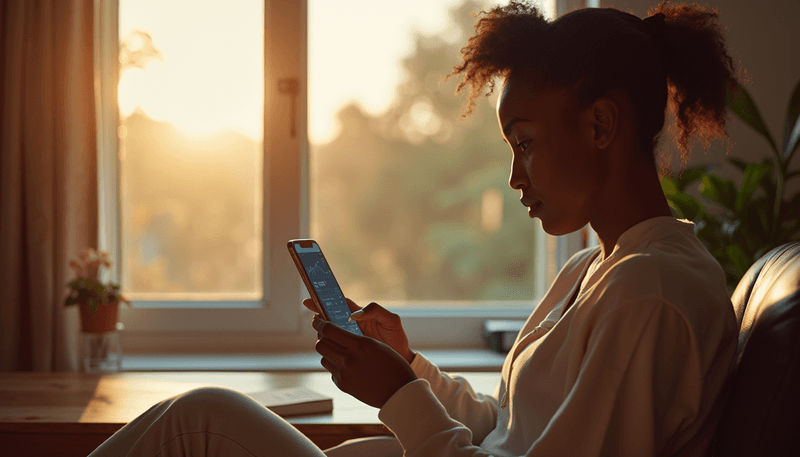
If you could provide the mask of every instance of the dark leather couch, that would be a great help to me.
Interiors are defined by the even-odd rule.
[[[800,456],[800,241],[773,249],[752,265],[738,285],[732,299],[740,329],[734,371],[729,382],[727,394],[710,456],[721,457]]]

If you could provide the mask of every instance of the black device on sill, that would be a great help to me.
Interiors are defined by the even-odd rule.
[[[525,320],[486,320],[483,325],[484,335],[487,341],[489,348],[500,353],[507,353],[512,348],[518,334],[525,324]]]

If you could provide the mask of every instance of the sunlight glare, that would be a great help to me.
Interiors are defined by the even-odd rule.
[[[263,131],[263,0],[240,0],[221,3],[214,0],[196,0],[189,4],[176,0],[138,0],[120,2],[120,36],[122,40],[137,28],[151,34],[154,46],[163,53],[163,61],[150,62],[146,71],[134,68],[121,71],[119,91],[120,112],[124,119],[138,108],[154,119],[170,122],[184,132],[202,136],[232,129],[259,141]],[[308,59],[309,141],[318,144],[330,141],[340,132],[336,114],[347,103],[357,102],[368,113],[376,115],[386,111],[395,100],[395,89],[404,77],[402,59],[413,51],[413,33],[439,36],[449,42],[464,41],[450,19],[449,10],[461,2],[450,0],[406,0],[402,2],[350,0],[308,0]],[[329,19],[348,10],[348,22],[359,26],[347,26]],[[554,17],[554,1],[540,1],[547,17]],[[481,0],[482,8],[489,8],[497,2]]]
[[[389,109],[396,98],[396,88],[404,78],[402,59],[413,52],[413,34],[437,35],[451,43],[465,41],[451,21],[448,11],[462,2],[453,0],[405,0],[401,2],[350,0],[309,0],[308,10],[309,112],[308,136],[311,143],[322,144],[333,140],[340,131],[336,115],[341,108],[352,102],[358,103],[368,114],[377,115]],[[537,0],[547,18],[555,18],[555,0]],[[481,8],[486,9],[503,2],[480,0]],[[343,17],[341,11],[347,11],[347,24],[330,19]]]
[[[220,3],[212,0],[190,2],[155,0],[138,0],[120,3],[120,37],[123,41],[134,30],[141,30],[151,35],[154,45],[163,55],[163,61],[155,60],[148,63],[145,70],[135,68],[121,69],[119,92],[120,115],[125,118],[138,108],[154,120],[167,121],[181,130],[194,136],[207,136],[226,131],[236,131],[260,142],[263,130],[263,0],[243,0]],[[147,13],[158,10],[159,14]]]

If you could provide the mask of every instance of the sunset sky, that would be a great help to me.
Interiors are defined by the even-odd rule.
[[[153,119],[169,121],[188,134],[202,136],[233,129],[259,141],[262,137],[263,67],[263,0],[197,0],[190,2],[170,0],[120,0],[120,36],[123,40],[135,28],[150,33],[164,60],[151,62],[145,70],[129,69],[121,75],[119,97],[122,116],[126,117],[138,107]],[[309,0],[308,34],[309,96],[309,136],[312,143],[325,143],[337,135],[336,111],[349,102],[356,101],[368,112],[379,114],[391,105],[395,88],[403,79],[400,60],[411,51],[411,37],[414,30],[427,34],[442,33],[450,40],[465,39],[453,35],[448,23],[448,11],[455,2],[451,0]],[[550,15],[556,0],[544,0],[550,7]]]

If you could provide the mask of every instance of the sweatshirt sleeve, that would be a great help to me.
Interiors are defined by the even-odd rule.
[[[384,404],[379,413],[379,418],[395,435],[403,447],[405,457],[438,456],[444,457],[459,456],[486,456],[490,455],[473,444],[473,435],[469,428],[451,418],[433,393],[427,380],[417,379],[401,388]]]
[[[466,379],[462,377],[442,372],[421,353],[417,353],[410,365],[419,378],[427,380],[431,391],[445,409],[448,415],[468,428],[472,433],[474,443],[479,443],[495,428],[499,406],[497,397],[483,393],[476,393]],[[500,377],[498,372],[498,383]]]
[[[540,436],[528,445],[521,456],[555,455],[591,457],[596,456],[657,456],[670,442],[679,431],[696,425],[702,387],[702,378],[695,337],[684,317],[668,304],[656,299],[629,303],[623,309],[606,316],[591,332],[576,381],[566,393],[561,405]],[[469,427],[452,418],[434,394],[427,379],[419,379],[398,390],[381,409],[379,417],[399,439],[408,456],[474,457],[492,455],[476,445]],[[509,406],[513,408],[535,408],[535,405],[517,403]],[[525,389],[523,382],[515,388]]]

